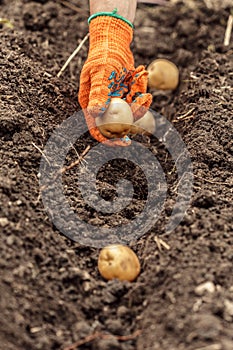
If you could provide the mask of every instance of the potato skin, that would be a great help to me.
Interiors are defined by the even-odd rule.
[[[128,103],[120,98],[112,98],[112,99],[107,109],[103,115],[99,117],[96,117],[96,125],[101,133],[107,138],[109,139],[122,138],[127,135],[133,123],[133,115],[130,107]]]
[[[140,272],[140,264],[138,259],[136,255],[129,247],[122,245],[117,244],[113,244],[102,249],[99,255],[98,262],[98,268],[100,273],[104,278],[108,280],[115,279],[130,281],[134,281]]]
[[[135,134],[150,135],[154,133],[156,129],[156,124],[155,119],[153,115],[150,111],[147,111],[144,116],[135,122],[134,123],[131,128],[130,131],[131,134]]]
[[[157,59],[153,61],[152,61],[147,68],[148,73],[148,87],[152,89],[165,90],[175,90],[177,87],[179,83],[179,71],[176,65],[172,62],[166,59]]]

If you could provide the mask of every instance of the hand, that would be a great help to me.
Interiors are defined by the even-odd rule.
[[[122,19],[104,15],[100,15],[92,19],[90,23],[90,46],[87,60],[82,70],[80,79],[79,102],[84,112],[87,124],[90,132],[93,137],[100,142],[103,142],[109,145],[115,144],[121,146],[130,144],[130,142],[118,140],[111,141],[104,137],[96,126],[95,117],[103,114],[110,102],[112,97],[117,97],[124,98],[131,106],[135,119],[141,118],[150,106],[152,99],[151,95],[146,93],[147,85],[147,73],[144,67],[140,65],[136,70],[134,67],[134,59],[130,47],[133,35],[133,31],[130,25]]]

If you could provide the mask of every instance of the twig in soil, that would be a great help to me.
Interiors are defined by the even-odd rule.
[[[222,345],[218,343],[216,343],[214,344],[209,345],[199,348],[194,349],[196,350],[220,350],[222,349]]]
[[[2,24],[11,29],[15,28],[14,27],[14,25],[10,22],[11,21],[6,18],[0,18],[0,24]]]
[[[51,164],[49,160],[44,153],[37,145],[32,142],[32,145],[39,151],[50,166],[51,166]]]
[[[196,116],[192,115],[190,116],[189,116],[185,118],[177,120],[177,119],[172,122],[176,123],[181,121],[190,120],[188,119],[192,119]]]
[[[170,246],[164,241],[157,236],[154,237],[154,241],[155,241],[160,252],[162,251],[162,247],[163,247],[168,250],[170,250]]]
[[[60,174],[62,174],[76,166],[83,161],[84,156],[89,152],[91,146],[90,145],[86,147],[86,148],[82,153],[77,160],[73,162],[69,165],[62,168],[56,173],[53,179],[54,182]],[[45,185],[40,188],[41,192],[42,191],[46,190],[48,186],[46,185]],[[44,159],[48,160],[47,158]],[[43,152],[42,154],[44,155]]]
[[[52,74],[48,73],[49,72],[44,71],[44,75],[50,78],[52,77]]]
[[[200,78],[196,76],[192,71],[190,74],[190,78],[192,78],[194,80],[199,80]],[[183,81],[186,82],[193,81],[191,80],[185,80],[187,81]]]
[[[228,18],[227,26],[226,28],[224,40],[224,46],[228,46],[229,45],[232,31],[233,23],[233,15],[230,14]]]
[[[185,120],[193,118],[195,116],[191,113],[195,110],[195,107],[192,108],[184,114],[179,116],[177,116],[177,118],[173,121],[174,123]],[[189,115],[192,114],[191,116]]]
[[[61,0],[60,1],[60,3],[69,8],[78,13],[84,13],[82,12],[89,13],[89,10],[84,8],[80,8],[73,4],[67,1]]]
[[[79,159],[71,163],[71,164],[67,166],[62,168],[59,173],[63,173],[62,174],[76,166],[82,161],[84,157],[89,151],[91,146],[89,146],[91,145],[87,146],[85,150],[82,153],[80,157],[79,155]]]
[[[78,153],[76,149],[72,144],[71,147],[74,151],[78,158],[79,159],[80,159],[80,155]],[[87,162],[83,157],[80,161],[81,165],[83,165],[82,162],[87,163]]]
[[[75,350],[80,346],[88,343],[98,338],[103,339],[109,339],[114,338],[120,341],[126,341],[131,340],[135,338],[141,334],[143,332],[140,330],[138,330],[133,333],[133,334],[125,336],[118,336],[109,334],[105,334],[98,332],[95,333],[88,336],[83,339],[76,342],[71,345],[63,349],[66,350]]]
[[[70,56],[65,63],[59,72],[58,71],[57,77],[60,77],[63,72],[67,67],[71,61],[77,54],[81,49],[89,37],[89,33],[88,33],[81,42],[78,46]]]
[[[196,175],[193,176],[200,180],[202,180],[209,183],[218,185],[231,186],[232,186],[232,182],[226,183],[228,182],[221,182],[205,179],[207,178],[200,177]]]

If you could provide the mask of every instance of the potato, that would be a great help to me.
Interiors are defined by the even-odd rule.
[[[152,89],[165,90],[174,90],[177,88],[179,81],[179,71],[175,64],[168,60],[164,59],[157,59],[152,62],[147,68],[148,73],[148,87]]]
[[[122,245],[117,244],[113,244],[106,247],[102,249],[99,255],[98,262],[98,268],[100,273],[104,278],[108,280],[115,279],[131,281],[135,280],[140,272],[140,264],[138,259],[136,255],[129,247]]]
[[[102,135],[109,139],[122,138],[127,135],[133,123],[133,115],[130,107],[128,103],[123,100],[119,98],[112,98],[109,106],[103,115],[99,117],[96,117],[96,124]]]
[[[147,111],[144,116],[135,122],[134,123],[131,128],[130,131],[131,134],[140,134],[149,135],[153,134],[156,128],[155,118],[154,118],[153,114],[149,111]]]

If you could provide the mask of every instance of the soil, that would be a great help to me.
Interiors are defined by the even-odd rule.
[[[75,242],[64,236],[53,224],[42,203],[38,176],[42,151],[55,128],[80,108],[77,99],[80,72],[87,56],[88,46],[87,42],[60,77],[56,76],[64,63],[88,31],[88,8],[86,2],[73,1],[77,8],[68,7],[72,2],[55,1],[0,0],[1,17],[9,20],[14,27],[10,28],[9,23],[1,23],[1,117],[0,122],[1,150],[1,190],[0,195],[1,209],[0,226],[1,230],[0,333],[0,348],[6,350],[66,350],[70,349],[121,350],[233,350],[233,241],[232,198],[233,143],[232,139],[233,81],[233,43],[224,46],[225,29],[231,9],[222,1],[220,5],[211,7],[211,1],[173,1],[157,6],[142,4],[138,6],[133,46],[136,64],[148,64],[157,57],[170,58],[179,68],[181,77],[178,89],[174,92],[153,92],[153,109],[170,120],[183,139],[191,156],[194,176],[193,192],[190,204],[181,223],[170,233],[166,232],[164,224],[170,215],[176,199],[177,177],[174,172],[174,164],[156,138],[139,138],[141,142],[153,152],[159,160],[168,180],[168,194],[165,207],[159,219],[145,235],[128,243],[136,253],[142,265],[141,273],[134,283],[102,280],[97,268],[99,249]],[[135,202],[129,210],[116,215],[99,215],[86,208],[77,189],[75,167],[64,175],[66,195],[74,209],[87,221],[100,226],[112,227],[121,221],[126,223],[140,209],[147,192],[145,178],[141,172],[118,160],[100,170],[98,177],[99,190],[105,199],[114,199],[116,177],[130,179],[135,185]],[[93,147],[96,143],[87,132],[67,155],[67,164],[74,162],[87,146]]]

